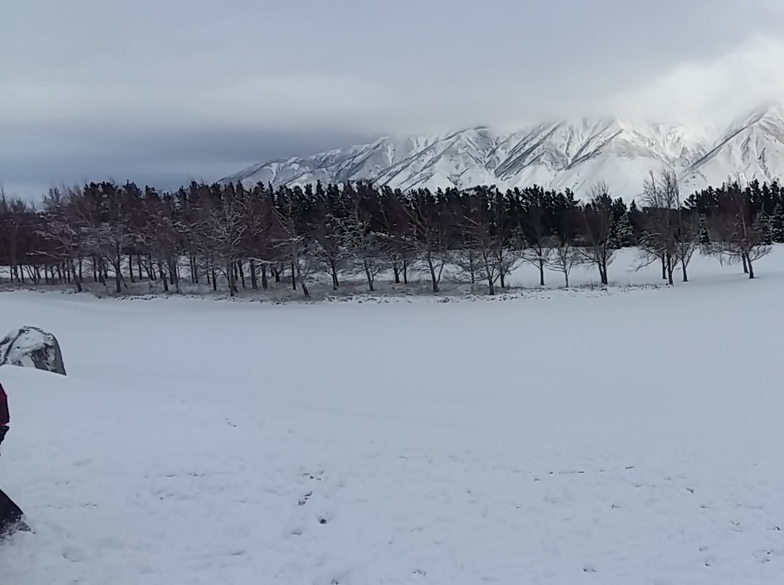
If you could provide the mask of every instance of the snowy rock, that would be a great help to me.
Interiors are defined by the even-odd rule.
[[[8,334],[0,343],[0,365],[11,365],[34,368],[64,375],[66,374],[59,343],[53,334],[44,331],[35,327],[25,326]]]

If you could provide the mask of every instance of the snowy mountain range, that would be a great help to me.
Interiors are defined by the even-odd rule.
[[[639,196],[643,181],[649,172],[667,168],[677,172],[684,193],[712,185],[719,186],[731,177],[746,180],[770,181],[784,176],[784,104],[776,103],[763,106],[740,118],[716,138],[684,125],[670,125],[605,118],[546,123],[512,132],[496,132],[486,127],[477,127],[440,135],[418,135],[402,138],[384,137],[368,144],[347,147],[314,155],[259,163],[222,180],[252,185],[260,181],[276,186],[366,180],[401,189],[452,187],[466,188],[478,185],[496,185],[500,188],[526,187],[534,184],[556,189],[570,188],[583,197],[597,181],[606,181],[613,195],[631,199]]]

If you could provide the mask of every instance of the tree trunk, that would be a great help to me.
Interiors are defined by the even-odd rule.
[[[600,258],[599,263],[600,280],[602,285],[606,286],[608,285],[607,266],[605,258]]]
[[[116,259],[116,266],[114,267],[115,271],[115,285],[116,293],[121,293],[122,291],[121,283],[122,275],[121,268],[122,270],[122,255],[118,252]]]
[[[433,265],[432,260],[428,260],[428,265],[431,276],[432,286],[432,291],[435,295],[439,292],[439,288],[436,275],[434,263]]]
[[[746,253],[742,253],[742,261],[744,274],[749,274],[749,269],[747,261]]]
[[[190,258],[191,268],[191,272],[192,284],[199,284],[199,277],[197,260],[191,252]]]
[[[540,276],[540,286],[542,287],[546,286],[545,285],[544,260],[542,258],[540,253],[540,257],[538,263],[539,270]]]
[[[375,292],[374,285],[374,279],[372,274],[367,264],[365,262],[365,270],[368,287],[370,292]]]
[[[662,280],[666,280],[666,261],[664,253],[661,257],[661,258]]]
[[[681,262],[682,274],[682,282],[687,283],[688,281],[687,268],[687,264],[682,258]]]
[[[297,272],[295,269],[295,263],[291,262],[291,278],[292,290],[296,290],[297,286],[296,282],[297,278]]]
[[[397,262],[393,262],[392,267],[393,268],[394,282],[396,284],[400,284],[400,270]]]
[[[178,293],[180,292],[180,285],[179,264],[177,256],[172,256],[169,261],[170,277],[172,281],[175,285]]]
[[[755,278],[752,261],[751,261],[750,257],[746,256],[743,258],[747,261],[748,269],[749,279],[753,279]]]
[[[163,286],[164,292],[169,293],[169,281],[165,270],[161,261],[158,261],[158,271],[160,275]]]
[[[339,283],[336,264],[334,260],[330,260],[330,265],[332,281],[332,286],[334,291],[337,291],[339,287]]]
[[[249,263],[252,290],[258,290],[258,286],[256,266],[254,260],[250,260]]]
[[[235,267],[233,263],[229,261],[226,267],[226,274],[228,282],[228,286],[230,294],[230,297],[234,297],[236,293],[235,278],[235,272],[234,274]]]
[[[495,289],[494,280],[492,276],[488,276],[488,294],[492,296],[495,295]]]
[[[75,269],[73,262],[73,258],[68,262],[70,262],[71,271],[73,274],[74,282],[77,288],[77,292],[81,293],[83,290],[82,282],[80,273],[79,275]]]
[[[408,264],[407,259],[403,258],[403,282],[406,286],[408,283],[408,276],[407,272],[408,268]]]
[[[180,294],[180,278],[178,268],[178,264],[176,258],[170,257],[167,261],[168,268],[169,272],[169,277],[171,282],[175,287],[175,291]]]
[[[668,285],[672,286],[674,285],[673,276],[673,267],[672,256],[667,252],[666,259],[667,275]]]
[[[298,277],[303,293],[304,297],[309,299],[310,297],[309,289],[308,289],[303,277],[302,278],[301,270],[300,272],[298,268],[296,275],[294,276]]]
[[[269,289],[268,288],[267,265],[266,264],[262,264],[262,268],[261,266],[262,272],[261,274],[262,278],[262,288],[265,290]]]

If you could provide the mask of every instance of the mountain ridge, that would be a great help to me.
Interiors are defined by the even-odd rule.
[[[303,157],[292,157],[257,163],[221,180],[251,185],[260,181],[275,186],[301,186],[319,181],[323,183],[367,180],[399,189],[465,187],[494,184],[500,188],[523,187],[534,184],[553,189],[571,189],[579,196],[585,196],[596,182],[605,181],[615,196],[631,199],[639,196],[647,173],[664,168],[675,171],[683,190],[692,191],[712,185],[717,186],[730,179],[772,181],[784,175],[784,104],[773,102],[757,108],[734,121],[714,140],[685,125],[632,121],[609,117],[586,118],[546,122],[513,131],[498,132],[484,125],[438,134],[417,134],[403,137],[385,136],[368,143],[339,148]]]

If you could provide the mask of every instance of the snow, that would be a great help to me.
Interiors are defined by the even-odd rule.
[[[784,277],[784,248],[758,262],[759,280],[748,281],[736,268],[696,258],[691,283],[658,289],[546,292],[507,302],[430,302],[271,304],[190,299],[100,300],[85,295],[21,292],[0,294],[6,329],[29,322],[57,334],[70,372],[67,378],[23,368],[0,367],[0,378],[9,395],[13,423],[0,457],[0,486],[26,510],[34,534],[19,533],[0,547],[2,585],[103,584],[123,585],[432,583],[437,584],[774,584],[784,575],[784,473],[781,462],[784,365],[778,341],[784,318],[778,308]],[[627,254],[610,267],[616,283],[658,284],[656,268],[630,273]],[[516,280],[529,283],[536,273],[526,266]]]

